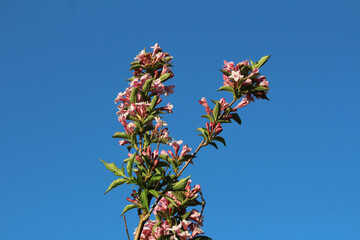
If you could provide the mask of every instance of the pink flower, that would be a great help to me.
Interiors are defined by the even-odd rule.
[[[164,63],[163,68],[161,72],[161,76],[162,75],[165,73],[171,72],[171,69],[167,67],[166,63],[165,65]]]
[[[230,76],[228,77],[232,78],[235,82],[237,82],[245,76],[243,75],[241,75],[240,70],[238,71],[232,71]]]
[[[221,98],[219,101],[221,108],[222,112],[223,111],[229,107],[229,102],[228,104],[224,98]]]
[[[134,59],[134,60],[138,60],[141,61],[145,59],[145,54],[146,54],[145,50],[142,50]]]
[[[231,81],[230,80],[226,75],[223,75],[224,82],[223,83],[224,86],[229,86],[234,87],[234,83]]]
[[[202,229],[198,227],[195,227],[195,228],[192,233],[191,237],[194,237],[200,234],[203,234],[204,233]]]
[[[232,62],[226,62],[228,61],[224,60],[224,64],[223,69],[227,71],[234,70],[234,62],[230,61]]]
[[[181,140],[177,141],[174,141],[169,144],[169,146],[173,146],[174,152],[175,150],[175,155],[178,155],[179,148],[179,144],[180,145],[184,142]]]
[[[239,108],[247,106],[250,102],[246,97],[246,95],[240,102],[233,110],[235,109],[236,110]]]
[[[240,85],[243,85],[252,84],[252,80],[248,78],[249,79],[247,79]]]
[[[174,112],[171,110],[173,109],[173,105],[169,103],[164,107],[159,108],[159,110],[165,111],[169,113],[170,113]]]
[[[130,143],[129,141],[125,140],[120,140],[119,143],[119,145],[124,145]]]
[[[157,53],[155,57],[155,61],[157,62],[165,58],[165,54],[166,53],[161,52]]]
[[[187,146],[189,145],[184,145],[182,149],[182,151],[180,155],[180,158],[184,156],[189,153],[192,149],[189,147]]]
[[[210,116],[212,113],[212,112],[209,106],[205,97],[203,97],[200,101],[199,99],[199,103],[203,106],[204,106],[206,111]]]
[[[151,47],[153,50],[152,56],[153,55],[154,57],[157,52],[162,50],[159,46],[157,42],[155,45]]]
[[[232,109],[236,111],[239,108],[247,106],[250,102],[254,102],[254,98],[250,95],[252,94],[248,94],[244,97],[243,98],[238,105],[234,108]]]
[[[269,83],[270,82],[266,81],[266,78],[258,85],[263,86],[269,88]]]

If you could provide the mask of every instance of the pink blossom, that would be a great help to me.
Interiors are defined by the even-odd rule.
[[[170,113],[174,112],[171,110],[173,109],[173,105],[169,103],[164,107],[159,108],[159,110],[165,111],[169,113]]]
[[[248,78],[249,79],[247,79],[240,85],[243,85],[252,84],[252,80]]]
[[[155,45],[151,47],[153,50],[152,56],[153,55],[154,56],[157,52],[162,50],[159,46],[157,42]]]
[[[134,59],[134,60],[138,60],[141,61],[145,59],[145,54],[146,54],[145,50],[142,50]]]
[[[181,152],[180,157],[180,158],[184,156],[190,152],[191,152],[192,149],[189,147],[187,146],[189,145],[184,145]]]
[[[167,67],[166,63],[165,65],[164,63],[163,68],[161,72],[161,76],[162,75],[165,73],[171,72],[171,69]]]
[[[234,108],[232,109],[236,111],[239,108],[247,106],[250,102],[254,102],[254,98],[250,95],[252,94],[248,94],[244,97],[243,98],[238,105]]]
[[[224,98],[221,98],[219,101],[220,107],[221,105],[221,110],[223,111],[229,107],[229,102],[228,104]]]
[[[240,102],[233,110],[237,110],[239,108],[247,106],[250,102],[246,97],[246,95]]]
[[[234,87],[234,83],[231,81],[230,80],[224,73],[223,78],[224,80],[223,85],[225,86],[229,86]]]
[[[268,88],[269,87],[269,83],[270,82],[266,81],[266,78],[258,85],[263,86]]]
[[[203,234],[204,233],[202,229],[198,227],[195,227],[192,233],[191,237],[194,237],[200,234]]]
[[[120,140],[119,143],[119,145],[124,145],[130,143],[129,141],[125,140]]]
[[[165,54],[166,53],[161,52],[157,53],[155,57],[155,61],[157,62],[165,58]]]
[[[234,70],[234,62],[230,61],[232,62],[226,62],[228,61],[224,60],[224,64],[223,69],[227,71]]]
[[[259,69],[258,68],[254,68],[252,72],[249,74],[248,78],[251,78],[259,73]]]
[[[165,86],[165,90],[164,88],[165,92],[165,96],[169,96],[167,95],[174,93],[174,90],[172,90],[176,87],[173,85],[169,85],[171,86]]]
[[[181,140],[177,141],[174,141],[170,143],[169,142],[169,146],[173,146],[174,152],[175,150],[175,155],[178,155],[179,148],[179,144],[180,145],[184,142]]]
[[[210,116],[212,113],[212,111],[209,106],[205,97],[203,97],[200,101],[199,99],[199,103],[203,106],[204,106],[206,111]]]
[[[237,82],[243,78],[244,76],[245,75],[241,75],[240,70],[238,71],[232,71],[230,76],[228,77],[232,78],[235,82]]]

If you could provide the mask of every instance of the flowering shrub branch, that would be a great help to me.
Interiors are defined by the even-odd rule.
[[[220,70],[223,74],[223,86],[217,91],[227,91],[232,93],[234,99],[229,103],[223,98],[217,101],[212,101],[215,107],[211,108],[204,97],[198,102],[204,106],[206,114],[202,116],[208,120],[204,127],[198,128],[199,134],[203,139],[195,151],[191,153],[192,149],[180,140],[176,141],[170,135],[166,123],[162,119],[164,114],[173,112],[173,104],[162,104],[164,96],[174,93],[174,85],[165,85],[174,75],[171,69],[171,63],[172,57],[155,44],[150,52],[143,50],[136,56],[129,69],[133,71],[133,76],[128,79],[130,85],[124,92],[120,92],[115,100],[118,108],[118,119],[124,130],[114,134],[112,138],[119,138],[119,145],[126,146],[129,152],[120,169],[115,163],[107,163],[101,160],[107,169],[119,178],[113,181],[109,186],[105,194],[123,184],[129,184],[137,187],[127,199],[131,203],[125,207],[121,215],[132,209],[138,209],[139,223],[134,234],[134,239],[154,240],[193,239],[211,239],[203,235],[203,212],[205,204],[200,185],[191,186],[190,176],[180,179],[183,172],[196,156],[200,149],[208,145],[218,148],[216,142],[220,142],[226,146],[225,139],[219,135],[223,131],[222,124],[234,121],[241,124],[241,119],[237,113],[238,109],[246,106],[257,99],[268,99],[266,95],[269,88],[265,76],[260,76],[259,69],[271,56],[265,56],[255,63],[246,61],[236,64],[224,60],[224,67]],[[197,211],[196,206],[202,206],[201,212]],[[156,219],[149,220],[152,213]]]

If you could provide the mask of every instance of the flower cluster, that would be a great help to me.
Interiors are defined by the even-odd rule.
[[[156,217],[156,220],[148,220],[145,225],[141,234],[140,239],[145,240],[158,240],[167,237],[172,240],[184,240],[191,239],[203,233],[202,227],[203,225],[203,217],[198,210],[194,209],[186,213],[186,206],[202,205],[197,199],[201,190],[200,185],[196,185],[194,188],[190,188],[191,180],[188,180],[187,184],[183,192],[167,192],[165,197],[163,197],[155,208],[153,213]]]
[[[212,101],[215,105],[214,109],[211,109],[205,97],[198,101],[204,107],[207,114],[203,115],[202,117],[206,118],[210,121],[206,123],[206,128],[199,128],[196,130],[200,131],[200,135],[204,138],[204,146],[209,144],[217,148],[218,148],[214,141],[222,142],[225,146],[225,141],[222,137],[218,136],[223,130],[222,125],[224,123],[229,123],[233,120],[241,124],[241,120],[237,113],[236,114],[237,109],[247,106],[250,102],[254,102],[255,98],[260,99],[268,99],[266,95],[269,88],[269,82],[267,81],[265,76],[260,76],[259,68],[267,61],[270,56],[265,56],[255,63],[247,61],[242,61],[235,65],[234,62],[228,62],[224,60],[224,67],[220,70],[223,74],[223,86],[219,88],[219,91],[227,91],[233,93],[233,99],[231,103],[228,103],[223,97],[218,101]],[[242,100],[234,107],[232,107],[240,98]]]
[[[224,82],[218,91],[227,91],[233,93],[233,100],[229,103],[223,97],[218,101],[212,101],[215,105],[212,109],[204,97],[198,102],[204,106],[206,113],[203,117],[209,120],[204,127],[197,129],[204,138],[193,153],[191,148],[180,140],[177,141],[170,137],[166,122],[161,119],[164,114],[173,112],[173,104],[162,104],[164,96],[174,93],[174,85],[165,85],[166,81],[174,77],[171,63],[172,57],[161,49],[159,45],[155,43],[150,53],[143,49],[134,59],[130,68],[133,72],[133,76],[128,79],[129,85],[124,92],[120,92],[116,98],[118,120],[123,128],[123,131],[114,133],[113,138],[119,138],[119,145],[128,147],[128,157],[124,161],[120,169],[113,163],[103,162],[106,168],[119,177],[111,183],[105,193],[123,184],[129,184],[136,187],[127,200],[132,204],[126,205],[121,215],[132,209],[138,209],[139,224],[135,231],[135,240],[180,240],[195,239],[212,240],[202,234],[204,202],[200,185],[190,187],[191,181],[188,177],[179,179],[184,170],[193,160],[200,149],[205,146],[211,145],[217,148],[216,141],[226,144],[224,138],[220,136],[223,129],[222,123],[229,123],[233,120],[240,124],[241,120],[236,110],[245,106],[257,99],[267,99],[268,82],[264,76],[260,76],[259,69],[271,56],[265,56],[255,63],[246,61],[241,62],[236,65],[232,62],[224,61],[225,65],[221,70]],[[196,209],[188,210],[188,207],[202,206],[201,213]],[[155,216],[155,220],[150,220],[151,213]],[[201,202],[197,199],[201,196]],[[239,100],[238,105],[234,105]]]

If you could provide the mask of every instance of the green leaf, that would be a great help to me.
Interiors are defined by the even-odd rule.
[[[128,182],[128,180],[124,178],[121,178],[114,180],[110,185],[107,190],[104,194],[105,194],[116,187]]]
[[[218,149],[218,145],[217,147],[216,143],[212,142],[207,143],[209,144],[216,148],[217,149]]]
[[[213,140],[218,141],[224,144],[225,147],[226,145],[226,143],[224,138],[220,136],[217,136],[213,138]]]
[[[135,65],[139,64],[139,61],[135,61],[131,63],[129,64],[131,65]]]
[[[151,110],[153,110],[156,105],[159,98],[159,96],[157,95],[155,95],[152,100],[150,106]]]
[[[167,81],[170,77],[171,77],[172,73],[165,73],[160,76],[161,82]]]
[[[264,86],[259,85],[259,86],[256,87],[249,92],[265,91],[270,89]]]
[[[140,200],[142,207],[144,207],[146,211],[149,211],[149,200],[147,194],[148,196],[148,194],[147,190],[145,190],[141,192],[140,196]]]
[[[214,108],[213,113],[215,120],[217,120],[219,116],[220,110],[220,104],[218,103],[217,102]]]
[[[172,198],[167,195],[162,194],[162,197],[166,198],[168,200],[176,207],[178,207],[178,206],[173,198]]]
[[[221,69],[219,69],[221,72],[227,76],[230,76],[231,74],[231,73],[225,70]]]
[[[129,135],[127,133],[123,132],[117,132],[111,137],[116,138],[120,138],[129,139]]]
[[[132,103],[136,103],[137,97],[136,99],[137,95],[138,87],[137,87],[133,89],[130,96],[130,102]]]
[[[269,55],[262,57],[259,61],[254,64],[253,65],[254,68],[259,68],[264,65],[271,56],[272,55]]]
[[[240,126],[241,124],[241,120],[238,114],[236,113],[231,113],[232,117],[232,119],[236,121]]]
[[[145,84],[143,86],[143,91],[146,95],[147,94],[151,87],[152,83],[154,80],[155,79],[149,79],[147,80],[146,80]]]
[[[179,191],[184,190],[185,186],[186,187],[188,180],[191,177],[189,176],[186,178],[184,178],[175,183],[169,184],[167,188],[167,191]]]
[[[130,204],[126,206],[125,207],[123,210],[122,214],[119,216],[121,216],[127,212],[128,211],[134,208],[138,208],[139,206],[136,204]]]
[[[254,64],[254,62],[250,59],[251,66],[255,65]]]
[[[152,189],[153,190],[149,190],[149,193],[153,195],[154,197],[158,198],[160,196],[158,192],[157,191]]]
[[[125,177],[126,177],[124,173],[124,168],[119,169],[115,164],[116,163],[107,163],[104,161],[100,159],[100,161],[104,163],[105,167],[112,172],[117,176],[122,177],[120,176]]]
[[[186,213],[181,216],[181,218],[186,220],[191,214],[191,211],[190,211]]]
[[[213,117],[211,115],[207,114],[200,116],[206,118],[211,122],[214,122],[215,121]]]
[[[136,156],[136,153],[134,153],[130,158],[128,162],[127,163],[127,172],[130,178],[131,176],[132,178],[132,172],[133,168],[134,160]]]
[[[149,122],[154,120],[155,116],[153,115],[149,115],[146,119],[143,124],[147,124]]]
[[[222,86],[216,91],[227,91],[233,93],[234,93],[234,91],[232,87],[230,86]]]
[[[135,79],[137,77],[135,76],[132,77],[128,79],[125,80],[127,81],[131,81]]]
[[[207,129],[202,127],[198,128],[196,130],[206,135],[207,135]]]
[[[144,67],[140,64],[134,64],[136,65],[132,65],[129,70],[129,71],[141,68]]]

